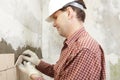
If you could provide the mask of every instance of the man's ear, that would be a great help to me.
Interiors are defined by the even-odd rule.
[[[72,19],[75,15],[75,13],[71,7],[67,7],[68,19]]]

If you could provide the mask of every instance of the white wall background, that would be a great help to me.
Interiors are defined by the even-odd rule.
[[[26,45],[27,44],[28,44],[35,47],[40,47],[41,45],[41,25],[40,23],[41,19],[40,15],[41,17],[41,9],[39,0],[32,1],[32,0],[31,1],[27,0],[0,0],[0,39],[2,38],[6,40],[9,44],[10,43],[15,50],[20,46],[22,47]]]
[[[51,63],[55,63],[58,58],[60,53],[60,49],[62,48],[62,43],[64,39],[65,38],[60,37],[57,32],[52,26],[53,25],[46,22],[45,21],[46,16],[47,18],[48,12],[48,6],[49,0],[0,0],[0,40],[2,40],[2,38],[6,40],[8,44],[11,44],[14,49],[17,50],[18,47],[22,47],[28,44],[34,47],[40,47],[42,48],[42,52],[43,58],[44,60]],[[118,0],[84,0],[86,4],[87,8],[86,12],[87,16],[86,18],[85,27],[90,34],[101,44],[105,52],[107,64],[107,80],[119,80],[120,76],[118,71],[120,70],[120,54],[119,50],[120,44],[120,35],[119,33],[120,29],[119,24],[120,26],[120,1]],[[46,79],[46,80],[50,80],[47,76]]]

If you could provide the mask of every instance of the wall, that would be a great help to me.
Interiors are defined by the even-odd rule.
[[[15,61],[22,52],[27,49],[31,49],[32,51],[36,52],[40,59],[42,57],[41,50],[41,5],[40,0],[34,0],[36,1],[30,0],[32,1],[26,0],[0,0],[0,54],[4,53],[8,54],[10,53],[14,53],[15,55]],[[22,80],[26,79],[26,76],[22,74],[20,77],[20,80]]]
[[[60,53],[60,49],[61,49],[63,44],[64,38],[60,37],[58,33],[57,34],[57,30],[52,27],[52,24],[46,22],[45,20],[48,14],[48,6],[49,0],[0,0],[0,41],[1,41],[0,45],[4,47],[0,47],[0,52],[15,52],[17,59],[18,54],[21,54],[24,50],[29,48],[32,49],[30,47],[34,48],[34,51],[37,51],[37,55],[38,53],[39,55],[42,48],[42,55],[40,55],[40,57],[42,56],[44,60],[51,63],[51,64],[55,63],[58,59]],[[119,51],[120,43],[120,33],[119,35],[120,26],[119,28],[120,22],[120,1],[118,0],[92,0],[94,1],[88,0],[84,0],[86,4],[87,8],[86,13],[87,14],[85,23],[85,27],[88,32],[101,44],[104,50],[106,57],[107,80],[119,80],[120,76],[119,74],[120,66],[120,55]],[[50,78],[46,76],[46,80],[50,80]]]

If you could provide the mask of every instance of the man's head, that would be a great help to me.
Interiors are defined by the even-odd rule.
[[[52,15],[56,12],[60,10],[64,10],[68,7],[70,7],[68,6],[72,7],[73,10],[77,12],[77,16],[79,20],[81,17],[81,19],[84,23],[85,15],[84,9],[86,9],[86,7],[83,0],[50,0],[49,7],[48,11],[49,9],[49,13],[47,14],[49,14],[47,19],[45,19],[49,22],[53,21],[52,20]]]
[[[85,10],[86,8],[86,7],[83,1],[82,0],[76,1],[78,0],[58,0],[60,1],[56,0],[51,0],[49,7],[51,8],[50,13],[48,19],[50,21],[54,21],[54,27],[56,27],[60,35],[64,37],[67,37],[73,33],[77,28],[77,26],[81,26],[79,24],[80,22],[84,22],[85,16],[84,8]],[[55,4],[56,6],[53,5]],[[57,8],[54,8],[55,7]]]

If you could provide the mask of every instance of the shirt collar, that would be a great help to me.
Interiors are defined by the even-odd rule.
[[[81,36],[84,31],[85,33],[85,28],[83,27],[78,30],[68,38],[66,40],[65,38],[64,44],[67,44],[69,48],[72,44],[73,43]]]

